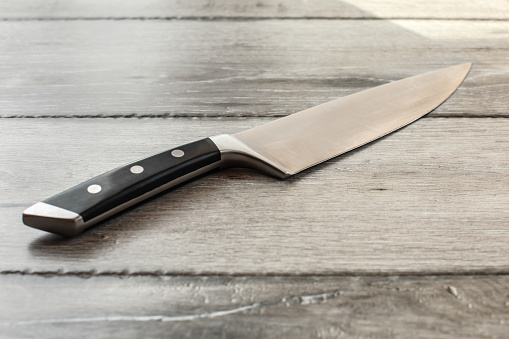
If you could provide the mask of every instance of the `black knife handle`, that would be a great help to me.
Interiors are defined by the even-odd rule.
[[[199,175],[220,167],[221,153],[212,140],[207,138],[166,151],[105,173],[69,189],[29,208],[23,213],[23,222],[29,226],[67,236],[73,236],[79,234],[86,228],[118,212],[147,198]]]

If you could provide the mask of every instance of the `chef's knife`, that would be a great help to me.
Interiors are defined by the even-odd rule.
[[[75,236],[94,224],[147,198],[190,179],[215,169],[233,167],[245,167],[257,169],[279,178],[286,178],[324,161],[363,145],[394,131],[416,120],[434,109],[448,98],[462,82],[470,70],[471,63],[454,66],[397,81],[334,100],[232,135],[223,134],[193,142],[112,170],[29,207],[23,214],[23,222],[28,226],[66,236]]]

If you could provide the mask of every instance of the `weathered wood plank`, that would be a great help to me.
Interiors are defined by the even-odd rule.
[[[0,79],[0,116],[183,116],[279,116],[289,114],[349,94],[394,80],[463,62],[475,62],[469,78],[451,99],[431,114],[453,116],[508,116],[506,94],[509,90],[509,22],[431,21],[400,20],[396,21],[336,21],[310,20],[304,25],[298,20],[279,21],[234,22],[172,21],[100,21],[0,22]]]
[[[122,272],[149,272],[231,274],[348,274],[380,272],[508,272],[509,214],[508,168],[509,126],[506,119],[468,119],[426,118],[384,139],[284,181],[241,169],[219,172],[184,186],[110,220],[77,238],[68,240],[23,226],[20,219],[22,210],[32,204],[106,170],[183,143],[224,132],[232,133],[271,119],[0,119],[2,151],[0,155],[1,210],[0,233],[8,236],[0,238],[0,271]]]
[[[484,1],[478,0],[465,2],[457,0],[416,2],[359,0],[327,1],[315,0],[300,1],[288,0],[244,0],[240,2],[235,0],[127,0],[112,0],[108,1],[94,0],[76,0],[58,1],[36,0],[3,0],[0,4],[0,18],[9,19],[92,18],[211,18],[217,17],[224,18],[232,17],[237,18],[380,18],[418,18],[422,19],[435,18],[482,19],[509,19],[509,6],[507,1],[501,0]]]
[[[509,276],[409,277],[159,277],[144,276],[128,277],[105,276],[86,278],[70,276],[42,276],[0,275],[0,332],[4,338],[62,338],[72,333],[74,338],[132,338],[136,337],[209,338],[365,338],[369,337],[384,338],[506,338],[509,319]]]

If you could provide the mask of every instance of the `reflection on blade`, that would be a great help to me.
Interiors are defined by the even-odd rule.
[[[263,156],[289,170],[290,174],[294,174],[316,164],[358,147],[383,136],[412,122],[433,110],[449,97],[457,88],[469,72],[471,64],[463,64],[397,81],[354,94],[305,110],[234,135],[238,139]]]

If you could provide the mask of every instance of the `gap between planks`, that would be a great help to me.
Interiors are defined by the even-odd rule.
[[[209,119],[229,119],[233,118],[248,119],[254,119],[265,118],[274,120],[280,118],[290,115],[282,114],[277,114],[269,116],[257,115],[205,115],[173,114],[170,113],[166,114],[127,114],[123,115],[109,114],[79,115],[18,115],[0,116],[0,119],[183,119],[194,119],[198,118]],[[469,118],[470,119],[500,119],[498,118],[505,119],[509,118],[509,114],[495,115],[478,115],[474,114],[458,115],[434,114],[432,115],[427,115],[421,118],[436,118],[459,119]]]
[[[8,270],[0,271],[0,276],[13,276],[17,275],[24,276],[57,277],[77,277],[86,279],[94,277],[198,277],[252,278],[254,277],[265,278],[312,278],[369,277],[398,278],[397,277],[413,278],[432,277],[469,277],[480,276],[484,277],[495,276],[509,276],[509,270],[499,269],[481,269],[483,270],[461,271],[456,271],[452,272],[444,271],[413,271],[392,273],[390,272],[361,272],[351,271],[328,273],[316,273],[305,274],[283,273],[257,273],[247,272],[233,273],[211,272],[200,273],[192,272],[135,271],[130,271],[126,270],[118,271],[99,271],[95,270],[69,271],[58,270],[50,271],[16,270]]]
[[[6,17],[0,18],[0,21],[18,22],[19,21],[277,21],[284,20],[288,21],[295,20],[316,20],[333,21],[337,20],[344,21],[402,21],[406,20],[425,21],[470,21],[474,22],[481,21],[509,21],[507,18],[462,18],[446,17],[442,18],[430,17],[377,17],[373,16],[355,17],[343,17],[339,16],[335,17],[311,16],[273,16],[269,17],[251,16],[159,16],[149,16],[111,17],[107,16],[105,17],[14,17],[10,18]]]

